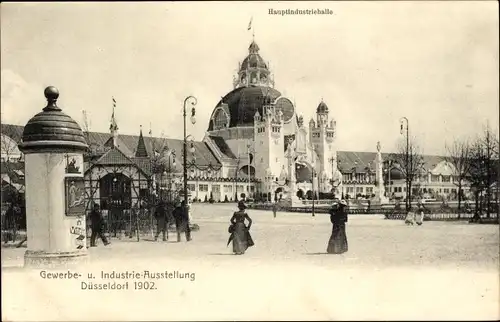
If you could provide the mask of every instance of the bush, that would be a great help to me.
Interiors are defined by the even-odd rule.
[[[205,203],[208,202],[208,199],[206,194],[204,200]]]
[[[229,202],[227,195],[225,195],[224,200],[224,202]]]

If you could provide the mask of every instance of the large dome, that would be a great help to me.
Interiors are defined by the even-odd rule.
[[[289,123],[295,114],[294,104],[288,98],[282,97],[280,92],[274,88],[274,79],[264,60],[258,53],[260,48],[253,40],[248,49],[249,53],[240,65],[238,71],[233,80],[234,89],[222,98],[216,106],[210,118],[208,131],[220,130],[226,128],[245,126],[252,126],[254,123],[254,118],[257,111],[263,117],[263,106],[267,104],[274,104],[276,111],[282,112],[284,122]]]
[[[249,87],[243,87],[237,88],[226,95],[223,98],[217,105],[213,113],[224,103],[228,105],[228,111],[230,118],[229,127],[250,126],[254,124],[254,116],[258,110],[261,115],[263,114],[264,97],[269,96],[273,102],[282,94],[275,89],[270,87],[256,86],[251,86]],[[209,125],[208,131],[214,130],[214,126],[212,119],[214,115],[212,115]]]

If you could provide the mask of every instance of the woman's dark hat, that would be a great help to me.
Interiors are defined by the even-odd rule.
[[[241,200],[238,202],[238,208],[242,209],[246,209],[247,207],[244,202],[245,201]]]
[[[347,206],[347,204],[346,200],[340,200],[339,204],[345,206]]]

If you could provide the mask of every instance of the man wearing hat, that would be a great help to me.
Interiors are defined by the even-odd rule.
[[[181,242],[181,232],[185,232],[186,240],[187,242],[191,241],[191,233],[189,225],[189,219],[186,207],[185,206],[185,201],[180,202],[178,199],[175,203],[175,208],[173,212],[174,220],[175,218],[177,237],[177,242]]]
[[[168,239],[168,226],[167,207],[166,203],[162,200],[160,200],[157,205],[156,208],[155,213],[155,217],[157,224],[157,229],[155,237],[155,241],[157,241],[160,234],[161,232],[163,237],[163,241],[167,241]]]

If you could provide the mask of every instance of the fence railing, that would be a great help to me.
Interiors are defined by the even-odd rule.
[[[446,207],[439,207],[441,208],[432,209],[424,208],[424,220],[444,221],[453,220],[469,220],[474,216],[474,212],[461,212],[460,214],[454,209]],[[386,219],[404,220],[407,215],[407,211],[403,209],[397,209],[385,207],[379,205],[375,207],[365,208],[356,208],[347,210],[348,214],[371,215],[369,214],[378,215],[384,215]],[[312,213],[312,206],[296,207],[280,206],[277,211],[296,213]],[[269,211],[273,208],[272,204],[249,204],[248,209],[264,210]],[[330,207],[319,205],[314,208],[314,212],[320,214],[327,214]],[[490,213],[489,219],[493,219],[498,218],[496,213]],[[485,214],[481,217],[485,218]]]

